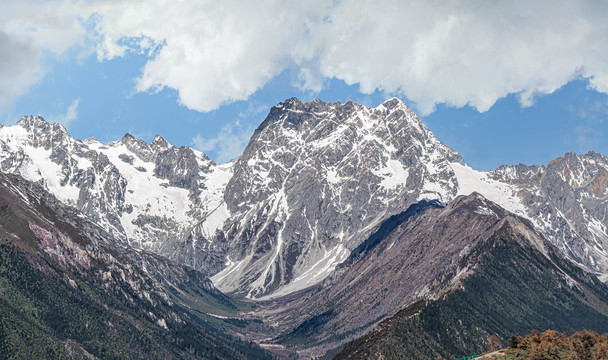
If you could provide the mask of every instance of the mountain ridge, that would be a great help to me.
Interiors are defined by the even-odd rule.
[[[40,186],[13,174],[0,174],[0,321],[0,357],[12,358],[140,359],[148,357],[192,359],[267,358],[263,350],[248,342],[231,337],[221,324],[212,324],[213,317],[200,312],[220,313],[238,310],[235,302],[215,289],[209,279],[184,265],[177,265],[159,256],[134,249],[113,237],[77,210],[62,203]]]
[[[19,174],[40,183],[66,203],[75,206],[115,235],[136,247],[152,251],[208,273],[222,290],[254,298],[283,295],[321,282],[384,220],[407,209],[409,205],[425,199],[450,202],[457,196],[477,191],[511,211],[528,218],[569,258],[608,282],[608,217],[605,210],[607,160],[598,154],[572,155],[543,166],[501,166],[496,171],[480,172],[467,167],[459,154],[442,144],[412,111],[400,99],[392,98],[373,109],[350,102],[325,103],[318,99],[306,104],[293,97],[271,108],[269,114],[256,130],[242,155],[227,164],[216,164],[202,153],[187,147],[174,147],[158,135],[149,144],[127,134],[120,140],[104,145],[92,139],[82,141],[71,138],[62,125],[46,123],[41,117],[24,117],[14,126],[0,128],[0,171]],[[561,162],[576,164],[578,158],[587,170],[562,172],[555,170]],[[555,201],[562,191],[569,201]],[[572,173],[579,177],[573,188]]]
[[[608,326],[607,288],[598,279],[561,257],[557,248],[549,244],[532,241],[523,228],[533,229],[530,222],[525,221],[518,224],[511,219],[505,222],[484,242],[480,242],[461,260],[476,264],[474,270],[460,281],[460,285],[434,298],[423,299],[413,303],[382,322],[373,332],[348,344],[335,359],[375,358],[398,359],[407,354],[416,359],[455,358],[483,352],[488,348],[488,337],[496,333],[504,344],[513,334],[525,334],[534,329],[556,328],[565,331],[571,332],[585,328],[605,332]]]
[[[518,330],[546,326],[545,317],[562,312],[568,317],[577,316],[577,312],[566,312],[573,307],[552,303],[553,295],[544,297],[536,293],[546,286],[548,291],[563,291],[563,301],[575,303],[586,315],[602,313],[603,319],[608,319],[608,289],[592,276],[561,257],[557,249],[545,240],[530,221],[505,210],[477,193],[466,196],[459,196],[447,206],[425,201],[412,205],[404,215],[386,221],[370,239],[365,256],[358,256],[340,266],[321,284],[302,292],[290,294],[252,312],[252,316],[266,319],[270,324],[276,324],[279,335],[269,341],[276,346],[281,345],[304,358],[317,357],[340,348],[347,343],[374,330],[384,320],[420,301],[436,304],[450,294],[463,292],[467,283],[480,291],[478,278],[488,282],[488,288],[504,296],[496,287],[504,286],[509,291],[535,287],[533,293],[513,294],[513,300],[537,298],[531,305],[522,300],[505,304],[512,312],[520,306],[524,312],[541,313],[527,321],[520,319],[513,324]],[[506,336],[505,328],[499,327],[500,321],[494,321],[490,328],[482,327],[476,330],[482,334],[473,338],[476,348],[461,348],[462,353],[438,353],[444,356],[465,356],[467,351],[478,351],[492,329],[502,331],[500,336]],[[492,312],[482,299],[474,308],[465,311]],[[488,256],[495,260],[487,267],[479,267]],[[510,258],[497,251],[495,247],[518,256]],[[530,282],[522,281],[523,277],[530,278]],[[492,291],[484,290],[488,297]],[[491,281],[485,278],[491,273]],[[466,321],[475,321],[475,316]],[[465,324],[470,328],[475,324]]]

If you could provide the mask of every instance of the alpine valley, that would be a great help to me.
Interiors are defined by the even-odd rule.
[[[0,356],[8,358],[77,358],[96,359],[157,358],[286,358],[419,359],[454,358],[478,353],[487,348],[489,335],[497,335],[504,345],[510,336],[549,328],[570,333],[582,329],[608,332],[608,169],[608,157],[592,152],[582,155],[570,153],[541,166],[502,166],[488,173],[471,169],[457,152],[442,144],[403,102],[395,97],[372,109],[350,101],[334,104],[316,100],[306,104],[293,97],[273,107],[238,159],[219,165],[191,147],[174,147],[157,134],[151,144],[127,134],[120,140],[104,145],[93,138],[76,140],[61,125],[47,123],[41,116],[24,116],[14,125],[0,128]]]

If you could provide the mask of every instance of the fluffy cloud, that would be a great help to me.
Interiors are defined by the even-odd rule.
[[[333,3],[318,1],[295,7],[292,2],[268,1],[260,3],[244,1],[156,3],[126,2],[118,12],[116,3],[107,3],[94,9],[101,17],[98,30],[104,37],[106,46],[101,53],[111,57],[124,51],[117,40],[127,37],[150,38],[149,44],[164,44],[145,66],[137,88],[142,91],[168,86],[178,90],[183,104],[190,108],[204,111],[214,109],[223,103],[246,98],[283,70],[290,68],[300,74],[298,86],[315,91],[320,91],[323,78],[339,78],[350,84],[359,84],[362,92],[370,93],[376,90],[406,95],[424,113],[430,113],[438,102],[456,106],[472,105],[480,111],[488,110],[499,98],[516,92],[523,106],[531,104],[535,95],[549,93],[576,77],[588,77],[593,88],[608,93],[608,21],[608,3],[593,1],[523,2],[451,1],[376,1],[354,0]]]
[[[6,110],[20,96],[26,93],[29,88],[40,80],[45,71],[44,60],[46,56],[62,56],[73,46],[80,45],[81,50],[85,50],[85,30],[77,16],[72,3],[67,1],[49,0],[47,1],[5,1],[0,3],[0,111]]]
[[[353,7],[341,2],[332,12],[331,22],[320,27],[317,42],[322,43],[328,39],[343,39],[332,46],[323,46],[317,61],[324,76],[344,79],[348,83],[359,83],[363,92],[370,92],[376,89],[403,93],[418,104],[418,108],[424,113],[432,111],[435,104],[444,102],[458,107],[469,104],[481,111],[487,110],[500,98],[512,93],[518,93],[523,106],[530,105],[534,95],[549,93],[578,76],[592,77],[591,84],[600,90],[603,83],[600,78],[608,65],[608,39],[604,34],[608,33],[608,28],[603,18],[608,12],[584,2],[495,2],[479,1],[463,2],[408,2],[401,6],[369,4]]]
[[[206,111],[215,109],[223,103],[246,99],[284,69],[293,65],[290,49],[304,38],[307,30],[306,23],[308,18],[322,18],[324,5],[317,8],[286,1],[190,1],[152,2],[145,0],[135,0],[127,2],[106,2],[96,3],[88,9],[88,15],[94,14],[99,15],[96,30],[102,37],[98,51],[99,58],[111,58],[132,50],[149,52],[154,55],[145,66],[137,84],[137,91],[153,91],[167,87],[178,90],[181,103],[191,109]],[[134,41],[124,42],[125,37]]]
[[[532,104],[535,96],[550,93],[575,78],[588,78],[591,88],[608,93],[608,3],[604,1],[463,1],[423,0],[399,1],[390,0],[304,1],[270,0],[255,2],[241,0],[161,1],[82,0],[73,4],[61,2],[62,11],[47,11],[56,26],[46,26],[42,40],[32,36],[33,43],[10,41],[24,46],[21,53],[32,52],[34,60],[44,45],[58,53],[82,39],[82,30],[73,22],[78,19],[91,22],[95,30],[89,33],[100,60],[123,56],[132,51],[147,54],[149,58],[137,80],[137,91],[154,91],[167,87],[177,90],[182,104],[192,109],[208,111],[230,102],[247,98],[284,70],[291,69],[297,76],[297,87],[317,93],[330,78],[342,79],[349,84],[359,84],[362,93],[371,93],[377,90],[404,96],[415,102],[419,112],[430,113],[439,102],[459,107],[469,104],[481,111],[489,109],[498,99],[509,94],[517,94],[523,107]],[[37,78],[34,71],[24,76],[22,89]],[[5,25],[1,30],[13,35],[19,33],[14,28],[9,33]],[[38,29],[39,23],[31,23],[30,28]]]
[[[40,56],[40,51],[27,43],[17,41],[1,30],[0,32],[0,111],[10,106],[17,98],[25,93],[31,85],[38,81],[40,77],[38,67]]]

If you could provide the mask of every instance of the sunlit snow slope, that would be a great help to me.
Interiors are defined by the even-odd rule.
[[[104,145],[92,138],[82,141],[71,138],[62,126],[45,122],[41,117],[24,117],[14,126],[0,128],[0,167],[3,172],[16,173],[32,181],[39,182],[66,204],[77,207],[103,227],[137,247],[160,251],[169,243],[186,234],[196,225],[202,223],[209,231],[218,226],[217,210],[222,207],[224,189],[232,173],[230,164],[217,166],[202,153],[186,147],[175,148],[158,135],[150,145],[127,134],[122,140]],[[221,217],[225,218],[229,215],[224,211]]]

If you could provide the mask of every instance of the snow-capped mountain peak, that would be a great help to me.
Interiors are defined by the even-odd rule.
[[[149,143],[127,134],[120,140],[105,145],[92,138],[83,141],[72,138],[61,125],[47,123],[40,117],[23,117],[16,125],[0,127],[0,171],[18,174],[42,185],[66,204],[76,207],[107,230],[136,247],[147,249],[209,273],[219,289],[257,298],[277,296],[320,283],[385,220],[421,200],[451,201],[457,196],[477,192],[508,210],[531,220],[540,231],[572,260],[608,280],[608,161],[605,156],[591,152],[585,155],[567,154],[545,166],[504,166],[492,172],[477,171],[465,165],[460,155],[440,142],[416,115],[399,98],[390,99],[373,108],[349,102],[326,103],[318,99],[306,103],[293,97],[271,108],[268,116],[256,130],[242,155],[227,164],[216,164],[204,154],[188,147],[175,147],[158,135]]]
[[[379,222],[421,198],[448,200],[455,196],[457,189],[450,163],[461,161],[460,155],[440,143],[407,106],[397,99],[391,99],[373,109],[351,102],[331,104],[316,100],[307,104],[292,98],[272,108],[267,118],[255,132],[249,144],[235,163],[234,174],[227,187],[225,197],[228,209],[235,215],[224,228],[229,242],[229,266],[213,278],[219,288],[226,291],[247,290],[247,295],[254,297],[270,293],[274,296],[314,284],[324,279],[371,231]]]
[[[60,124],[48,124],[41,116],[21,118],[15,126],[6,126],[0,129],[0,167],[3,172],[17,173],[29,180],[39,182],[66,204],[77,207],[92,219],[119,237],[137,246],[159,252],[177,237],[184,236],[210,212],[221,201],[222,193],[216,189],[222,182],[211,190],[205,185],[207,176],[213,176],[215,164],[201,153],[188,148],[175,148],[158,135],[150,145],[127,133],[121,140],[104,145],[92,138],[83,141],[72,138]]]
[[[150,146],[158,148],[165,149],[169,148],[171,145],[161,136],[157,134],[154,137],[153,141],[151,142]]]

